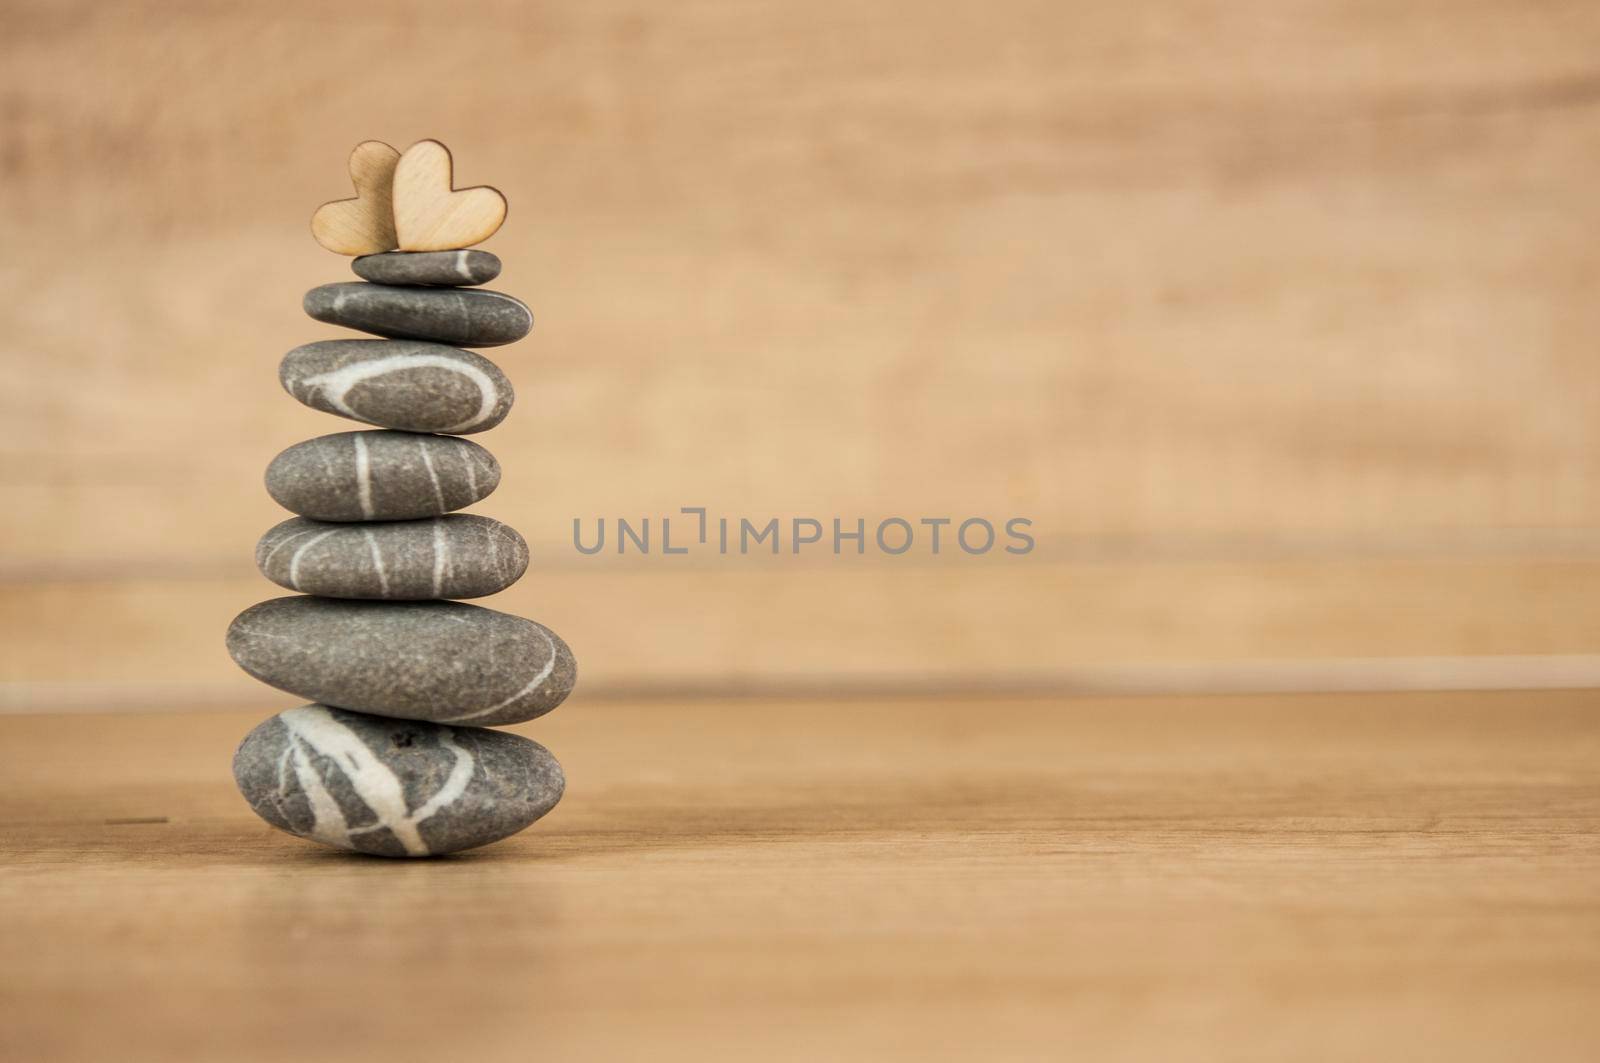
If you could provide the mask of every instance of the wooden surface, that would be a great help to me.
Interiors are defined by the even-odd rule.
[[[343,334],[299,312],[305,289],[352,275],[305,234],[309,210],[335,194],[352,143],[440,137],[457,152],[465,182],[496,184],[513,204],[507,225],[485,245],[507,263],[497,286],[527,300],[539,319],[530,339],[496,356],[518,387],[517,410],[483,441],[505,465],[504,486],[478,510],[516,526],[535,548],[527,593],[551,624],[577,624],[596,669],[627,661],[628,682],[669,684],[685,672],[726,682],[862,667],[862,658],[926,666],[918,647],[961,645],[1000,665],[1048,669],[1076,640],[1046,638],[1078,598],[1071,566],[1035,579],[994,564],[911,556],[879,574],[788,562],[754,577],[732,562],[693,574],[601,557],[572,579],[571,518],[659,516],[693,504],[736,517],[1033,517],[1042,563],[1105,550],[1130,566],[1084,580],[1128,661],[1211,657],[1210,625],[1160,609],[1120,610],[1169,578],[1168,553],[1211,559],[1240,574],[1215,600],[1270,599],[1280,551],[1328,563],[1375,618],[1417,612],[1383,568],[1340,567],[1373,551],[1424,560],[1472,555],[1538,564],[1600,529],[1600,166],[1600,7],[1587,0],[1218,0],[817,3],[483,2],[464,16],[435,1],[123,2],[8,2],[0,49],[0,286],[0,363],[19,385],[0,389],[0,592],[49,602],[101,580],[116,604],[160,586],[166,653],[185,662],[214,660],[222,608],[202,626],[186,619],[243,584],[256,536],[282,517],[259,485],[267,460],[294,441],[347,426],[283,396],[274,367],[291,346]],[[1489,629],[1541,632],[1549,615],[1539,585],[1495,599]],[[1265,640],[1288,658],[1320,655],[1315,614]],[[797,616],[838,619],[867,637],[759,614],[775,595]],[[62,640],[100,621],[90,600],[56,630]],[[1365,615],[1334,632],[1336,642],[1363,641]],[[117,626],[95,646],[146,638]],[[1424,652],[1461,653],[1453,633]],[[0,635],[38,639],[25,620]],[[147,682],[133,665],[109,681]]]
[[[258,713],[0,718],[0,1056],[9,1059],[239,1060],[816,1059],[1595,1059],[1600,1041],[1600,693],[1229,699],[574,702],[524,730],[554,748],[572,780],[564,803],[530,832],[465,858],[405,864],[325,852],[257,823],[231,788],[227,759]]]
[[[583,693],[610,697],[680,691],[721,694],[793,689],[831,691],[1040,689],[1076,693],[1109,689],[1204,691],[1362,686],[1600,684],[1600,560],[1575,554],[1564,558],[1437,558],[1115,559],[939,567],[762,563],[726,567],[661,565],[533,567],[519,584],[481,604],[545,622],[561,634],[579,658]],[[267,692],[237,669],[223,649],[222,633],[235,615],[254,602],[284,593],[244,565],[191,577],[174,570],[128,579],[112,573],[57,583],[19,583],[0,593],[0,711],[161,709],[260,704]],[[1014,610],[1040,610],[1024,623]]]

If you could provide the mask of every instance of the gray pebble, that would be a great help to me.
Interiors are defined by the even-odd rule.
[[[233,758],[233,772],[239,790],[257,814],[277,829],[337,848],[391,857],[419,857],[460,851],[503,839],[531,825],[558,804],[565,786],[560,764],[543,746],[519,735],[473,727],[454,727],[350,712],[318,704],[285,710],[248,733]]]
[[[492,493],[500,481],[501,469],[489,451],[470,441],[455,437],[394,431],[373,430],[337,433],[308,440],[287,448],[270,462],[265,477],[267,491],[280,505],[300,515],[326,521],[405,520],[439,515],[474,504]]]
[[[311,700],[353,710],[444,723],[487,726],[533,719],[557,707],[576,683],[576,663],[564,642],[543,626],[522,618],[457,601],[374,602],[311,597],[286,597],[263,602],[244,611],[232,622],[227,635],[228,651],[245,671],[269,685]]]
[[[440,344],[400,340],[336,340],[308,343],[289,351],[279,366],[280,383],[295,398],[308,406],[356,420],[404,431],[470,435],[493,427],[506,417],[514,400],[513,387],[498,367],[479,354]]]
[[[471,347],[498,346],[524,338],[532,328],[534,318],[525,303],[502,293],[477,289],[404,287],[357,282],[326,284],[308,291],[303,302],[305,313],[317,320],[392,338],[422,340]]]
[[[353,271],[365,280],[380,284],[411,286],[474,286],[489,282],[499,275],[502,265],[498,257],[491,253],[479,250],[457,250],[438,252],[393,252],[357,257],[352,262]]]
[[[256,565],[269,580],[292,591],[334,598],[402,600],[475,598],[495,593],[513,584],[526,570],[529,555],[525,541],[511,527],[484,516],[456,514],[425,520],[355,523],[327,523],[296,517],[278,524],[263,535],[256,548]]]

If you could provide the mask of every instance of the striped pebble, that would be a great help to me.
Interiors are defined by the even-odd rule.
[[[471,286],[484,284],[498,277],[502,267],[500,259],[490,252],[474,249],[433,252],[391,252],[358,257],[352,260],[352,270],[365,280],[386,285]]]
[[[497,841],[520,831],[550,811],[562,797],[565,780],[560,765],[544,746],[518,735],[472,727],[451,727],[344,711],[321,705],[309,705],[284,711],[260,724],[241,743],[232,762],[237,787],[255,812],[269,824],[288,833],[340,849],[394,857],[422,857],[460,851]]]
[[[269,465],[264,479],[268,493],[283,507],[302,516],[325,521],[403,520],[436,516],[474,504],[494,491],[502,475],[498,462],[485,448],[463,438],[394,431],[377,430],[336,433],[304,441],[281,452]]]
[[[297,400],[316,409],[391,429],[458,435],[484,431],[497,425],[508,413],[515,398],[510,383],[498,367],[478,354],[439,344],[399,340],[338,340],[310,343],[291,350],[281,362],[279,372],[281,385]]]
[[[264,576],[282,587],[303,593],[336,598],[399,600],[475,598],[495,593],[513,584],[526,570],[529,555],[525,541],[511,527],[483,516],[456,514],[424,520],[362,523],[327,523],[296,517],[275,526],[262,537],[256,548],[256,564]]]

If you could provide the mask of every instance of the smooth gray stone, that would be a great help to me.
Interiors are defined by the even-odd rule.
[[[509,526],[480,515],[455,514],[424,520],[359,523],[326,523],[295,516],[264,533],[255,550],[258,569],[270,580],[290,590],[333,598],[405,600],[474,598],[495,593],[515,583],[526,570],[529,555],[525,540]]]
[[[289,351],[278,368],[281,385],[297,400],[316,409],[387,428],[416,432],[470,434],[492,428],[507,416],[515,397],[510,383],[497,366],[479,354],[440,344],[400,340],[336,340],[308,343]]]
[[[246,610],[234,620],[227,634],[228,651],[244,670],[264,683],[314,701],[358,711],[444,723],[486,726],[530,720],[554,709],[574,689],[577,665],[564,641],[542,626],[526,619],[459,602],[372,602],[313,597],[287,597],[265,601]]]
[[[418,857],[450,853],[491,843],[519,832],[549,812],[562,797],[565,779],[560,765],[546,748],[520,735],[474,727],[454,727],[350,712],[318,704],[286,710],[260,724],[246,736],[233,757],[233,773],[239,790],[257,814],[277,829],[338,848],[391,857]]]
[[[478,502],[493,492],[500,480],[501,468],[490,452],[475,443],[456,437],[383,430],[342,432],[307,440],[287,448],[270,462],[264,479],[270,497],[292,512],[323,521],[406,520],[440,515]]]
[[[479,250],[457,250],[438,252],[390,252],[358,257],[352,260],[352,270],[365,280],[379,284],[410,286],[474,286],[489,282],[499,275],[502,265],[498,257],[491,253]]]
[[[339,282],[314,288],[304,296],[304,311],[314,319],[392,338],[421,340],[471,347],[498,346],[524,338],[533,326],[533,315],[526,305],[511,296],[487,290],[406,287],[357,282]]]

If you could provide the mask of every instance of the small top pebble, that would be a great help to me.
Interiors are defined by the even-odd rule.
[[[403,286],[476,286],[492,281],[501,273],[502,263],[496,255],[482,250],[458,250],[438,252],[393,252],[356,257],[352,263],[352,270],[364,280],[381,284]]]

